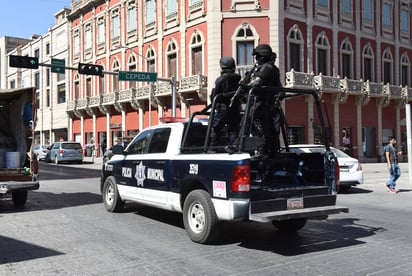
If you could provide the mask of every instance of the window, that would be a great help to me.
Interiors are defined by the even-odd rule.
[[[99,95],[103,95],[105,92],[105,80],[104,78],[100,78],[99,76],[98,80],[99,84]]]
[[[50,43],[46,43],[46,55],[49,55],[50,53]]]
[[[171,41],[168,45],[166,50],[167,62],[167,76],[170,77],[176,77],[177,75],[177,50],[176,43],[173,41]]]
[[[154,22],[155,20],[155,0],[146,0],[146,24],[149,24]]]
[[[142,132],[137,138],[133,140],[127,148],[127,153],[130,154],[141,154],[145,153],[146,146],[150,137],[152,130],[149,130]]]
[[[317,0],[317,3],[319,6],[328,7],[328,0]]]
[[[296,144],[302,144],[305,142],[304,139],[304,128],[302,127],[288,127],[287,132],[288,145],[289,144],[291,145]]]
[[[352,77],[352,58],[353,52],[352,47],[349,40],[345,39],[342,44],[341,47],[341,77],[351,79]]]
[[[382,22],[383,20],[383,26],[386,27],[391,27],[392,23],[392,10],[391,3],[389,2],[384,2],[383,5],[383,17]]]
[[[402,86],[406,86],[406,85],[410,86],[410,65],[409,59],[407,54],[403,54],[401,58],[401,84]]]
[[[149,147],[148,153],[165,153],[167,149],[168,142],[171,130],[170,128],[166,128],[162,129],[158,129],[154,131]]]
[[[118,74],[114,74],[116,75],[112,75],[112,84],[113,92],[115,92],[119,91],[119,85]],[[118,72],[120,67],[119,64],[120,63],[116,60],[113,64],[112,69],[114,72]]]
[[[344,14],[349,15],[352,13],[351,4],[351,0],[340,0],[340,12]]]
[[[316,41],[315,47],[316,49],[316,74],[320,74],[321,73],[324,75],[329,75],[329,65],[328,63],[329,59],[328,57],[330,48],[329,46],[329,42],[325,34],[326,33],[321,33],[318,37]]]
[[[105,40],[105,29],[104,18],[99,18],[98,21],[97,29],[97,33],[98,45],[104,44]]]
[[[408,5],[406,4],[402,4],[400,14],[400,26],[401,32],[409,33],[409,12]]]
[[[92,46],[92,35],[91,24],[87,24],[85,28],[85,39],[84,43],[85,47],[85,50],[91,50]]]
[[[86,79],[86,97],[91,97],[92,84],[92,80],[90,77]]]
[[[11,81],[10,82],[10,88],[13,88],[11,89],[16,88],[16,82],[17,81],[13,80]]]
[[[35,97],[35,105],[37,108],[38,110],[40,107],[40,92],[36,92]]]
[[[288,70],[303,71],[303,64],[301,63],[303,47],[303,43],[302,35],[297,25],[294,25],[289,32],[288,37]]]
[[[57,81],[59,82],[65,80],[65,74],[63,70],[63,73],[58,73],[57,76]]]
[[[128,5],[127,16],[127,27],[128,27],[127,31],[130,32],[135,31],[137,28],[137,15],[136,2],[134,1],[130,1]]]
[[[363,75],[362,77],[364,81],[370,80],[368,81],[374,81],[373,74],[374,70],[373,72],[374,65],[373,64],[374,57],[372,47],[371,49],[370,45],[366,45],[363,51]]]
[[[120,17],[119,12],[118,10],[114,10],[112,13],[112,19],[111,17],[112,23],[112,39],[118,39],[120,36]]]
[[[373,9],[373,5],[372,0],[362,0],[362,18],[367,21],[369,21],[371,22],[373,18],[373,13],[372,15]]]
[[[392,55],[389,49],[386,49],[383,56],[383,67],[382,65],[383,71],[383,80],[384,84],[392,83],[392,61],[393,63]]]
[[[76,74],[74,80],[74,99],[72,100],[76,100],[80,98],[80,89],[79,76],[80,75]]]
[[[51,77],[50,73],[50,69],[46,69],[46,86],[50,86],[50,75]]]
[[[192,75],[201,74],[203,73],[203,50],[202,39],[200,35],[196,30],[191,40],[190,49],[191,47],[191,73]]]
[[[73,54],[75,55],[79,55],[80,51],[80,41],[78,31],[76,31],[73,38]]]
[[[34,52],[34,56],[37,58],[40,58],[40,50],[38,49],[37,48]]]
[[[150,46],[149,45],[149,49],[147,53],[146,60],[146,66],[147,72],[156,72],[156,60],[155,53],[152,47]]]
[[[57,102],[58,104],[65,103],[66,101],[66,95],[65,84],[61,84],[57,86]]]
[[[172,15],[177,13],[177,1],[175,0],[167,0],[167,10],[166,15]]]
[[[246,72],[252,68],[254,64],[254,60],[252,54],[254,46],[258,43],[259,38],[255,35],[257,32],[252,26],[247,23],[243,23],[238,29],[235,33],[234,37],[232,37],[232,41],[236,41],[235,49],[232,50],[236,53],[237,68],[238,72],[243,76]]]
[[[35,87],[36,89],[40,89],[40,73],[36,72],[38,73],[35,73]]]
[[[46,92],[46,107],[50,107],[50,89],[47,89]]]
[[[128,71],[137,71],[137,63],[135,55],[134,54],[129,57],[128,66]],[[132,87],[136,87],[136,82],[134,81],[130,81],[129,83],[129,87],[132,88]]]

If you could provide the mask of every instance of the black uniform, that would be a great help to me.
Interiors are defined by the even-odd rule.
[[[239,102],[235,101],[230,107],[230,95],[225,97],[220,97],[217,103],[212,124],[212,131],[213,129],[211,145],[214,146],[218,145],[219,139],[222,134],[222,130],[226,124],[229,133],[230,139],[230,143],[233,143],[237,135],[239,130],[240,117],[240,109]],[[212,102],[217,95],[223,95],[226,93],[232,92],[237,90],[241,77],[239,74],[231,72],[224,72],[216,79],[215,83],[215,87],[212,92],[211,97]]]

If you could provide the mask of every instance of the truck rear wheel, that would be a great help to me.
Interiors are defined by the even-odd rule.
[[[202,244],[209,243],[213,241],[217,238],[218,234],[218,219],[213,206],[210,196],[207,191],[201,190],[195,190],[189,193],[184,203],[183,212],[183,220],[186,231],[191,240]]]
[[[112,212],[117,212],[123,209],[124,203],[121,199],[119,194],[118,192],[117,185],[114,178],[113,177],[109,177],[105,180],[102,191],[103,202],[105,207],[107,211]]]
[[[20,206],[18,207],[24,206],[27,200],[28,191],[20,191],[18,192],[12,192],[12,199],[15,206]]]
[[[277,220],[272,221],[272,224],[276,227],[278,231],[283,232],[295,232],[299,230],[304,227],[307,221],[307,219],[305,218],[301,218],[297,219],[293,219],[280,221],[275,221]]]

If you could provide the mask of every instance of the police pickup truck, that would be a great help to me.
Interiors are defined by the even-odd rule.
[[[184,225],[188,235],[194,241],[200,243],[209,243],[218,238],[220,221],[247,220],[273,224],[279,231],[296,231],[302,228],[308,219],[326,219],[329,215],[349,211],[344,207],[336,207],[336,192],[339,179],[339,169],[336,157],[330,150],[322,112],[322,103],[316,91],[280,88],[270,89],[279,101],[300,96],[313,98],[318,112],[314,112],[314,117],[319,123],[322,140],[325,144],[325,153],[291,153],[287,143],[272,158],[263,158],[254,155],[262,141],[261,136],[254,131],[253,112],[260,90],[252,88],[243,98],[245,103],[237,146],[233,153],[227,153],[223,144],[211,149],[210,142],[211,129],[210,125],[217,99],[210,105],[201,111],[195,112],[187,122],[176,122],[151,127],[140,132],[124,150],[121,145],[113,147],[114,157],[103,165],[101,176],[101,191],[105,208],[111,212],[121,211],[126,200],[158,208],[182,213]],[[281,129],[283,140],[287,142],[287,124],[285,119]]]

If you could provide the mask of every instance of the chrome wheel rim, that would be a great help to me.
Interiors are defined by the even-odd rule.
[[[190,205],[188,215],[188,221],[189,225],[193,232],[197,233],[201,233],[204,230],[206,221],[204,208],[203,207],[199,202],[194,202]]]

